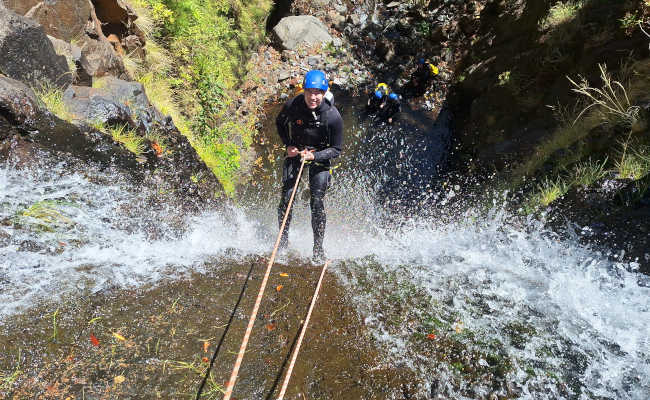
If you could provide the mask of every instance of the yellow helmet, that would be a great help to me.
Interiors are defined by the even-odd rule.
[[[389,92],[389,88],[387,84],[385,83],[380,83],[376,86],[375,91],[381,91],[385,93],[387,93]]]

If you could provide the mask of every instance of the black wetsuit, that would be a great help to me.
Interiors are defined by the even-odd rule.
[[[409,86],[413,95],[417,97],[424,95],[428,88],[432,82],[435,76],[432,71],[429,63],[425,63],[423,64],[419,64],[415,71],[413,73],[411,77],[411,81],[409,82]]]
[[[322,255],[322,249],[326,220],[324,209],[324,197],[331,178],[330,171],[331,160],[339,156],[343,141],[343,123],[339,112],[330,101],[324,98],[319,107],[314,110],[310,110],[305,103],[304,95],[300,94],[286,103],[276,120],[278,132],[285,146],[296,146],[300,151],[306,148],[315,149],[314,155],[315,159],[309,163],[309,181],[311,196],[310,203],[312,215],[312,226],[314,237],[314,256]],[[281,201],[278,210],[278,220],[280,226],[289,201],[301,163],[300,156],[286,158],[283,164]],[[288,233],[291,217],[290,211],[280,245],[286,246],[288,242]]]
[[[398,99],[392,99],[389,97],[386,102],[385,106],[381,112],[381,117],[386,119],[387,120],[390,118],[394,118],[395,115],[401,111],[401,107],[400,102]]]
[[[386,101],[387,96],[384,93],[380,99],[375,96],[375,92],[371,92],[369,96],[367,107],[368,112],[371,113],[377,112],[383,108],[382,106]]]

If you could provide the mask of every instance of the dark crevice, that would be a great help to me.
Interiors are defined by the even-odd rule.
[[[277,25],[282,18],[292,15],[290,10],[293,0],[275,0],[273,8],[267,19],[266,26],[266,31],[269,32]]]

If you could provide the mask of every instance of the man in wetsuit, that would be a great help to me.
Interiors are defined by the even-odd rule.
[[[314,243],[313,248],[314,259],[318,261],[324,260],[323,242],[326,222],[324,207],[324,197],[331,178],[330,170],[331,160],[339,156],[342,148],[343,138],[343,123],[339,112],[333,104],[333,97],[328,94],[328,82],[324,73],[319,70],[312,70],[305,75],[303,86],[304,92],[286,102],[276,120],[278,133],[286,147],[287,155],[283,165],[281,201],[278,210],[278,220],[281,225],[297,176],[302,159],[308,161],[309,177],[311,216]],[[291,219],[290,210],[286,225],[281,237],[280,245],[285,249],[288,244],[288,232]]]

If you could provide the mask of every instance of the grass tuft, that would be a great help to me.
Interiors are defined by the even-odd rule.
[[[555,28],[562,24],[569,22],[576,18],[579,11],[584,5],[585,1],[558,1],[554,6],[550,8],[547,16],[540,22],[539,27],[542,31]]]
[[[574,167],[572,177],[573,175],[572,184],[578,186],[587,187],[591,185],[595,182],[603,178],[607,175],[607,171],[605,168],[607,161],[606,157],[605,160],[601,163],[597,161],[593,161],[590,159],[585,162],[579,163]]]
[[[61,119],[69,122],[73,120],[73,115],[68,111],[63,99],[63,90],[47,83],[44,83],[33,89],[38,98],[42,106],[43,106],[56,116]]]
[[[137,157],[142,155],[145,149],[144,138],[138,135],[136,131],[126,125],[120,125],[113,127],[109,128],[109,132],[115,141],[121,144],[129,151],[137,156]]]
[[[650,149],[646,146],[641,146],[635,149],[629,149],[627,145],[624,143],[620,159],[615,162],[615,171],[618,179],[627,179],[638,180],[643,178],[650,173]]]

